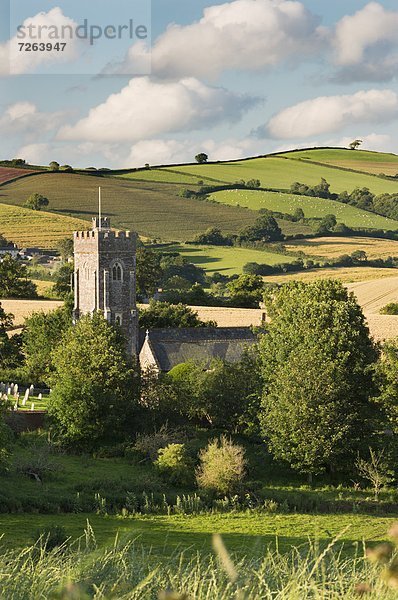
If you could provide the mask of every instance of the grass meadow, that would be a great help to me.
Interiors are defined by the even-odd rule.
[[[191,262],[205,269],[208,274],[219,272],[226,275],[238,274],[242,273],[243,267],[247,262],[255,262],[273,265],[280,263],[286,263],[295,261],[295,257],[290,256],[271,251],[259,250],[234,247],[190,245],[179,244],[165,247],[166,252],[177,252],[188,259]]]
[[[306,218],[321,218],[329,214],[334,214],[339,222],[343,222],[350,227],[398,230],[398,221],[391,219],[332,200],[274,192],[268,192],[245,190],[226,190],[211,194],[211,198],[221,203],[237,207],[245,207],[256,211],[264,209],[290,214],[294,213],[295,209],[302,208]]]
[[[374,194],[391,193],[398,193],[398,182],[387,180],[374,176],[340,170],[326,166],[308,163],[293,159],[294,154],[288,154],[289,158],[280,156],[271,156],[238,162],[211,164],[189,165],[178,168],[182,173],[206,177],[210,177],[223,183],[232,183],[240,179],[248,180],[254,178],[259,179],[263,188],[288,189],[295,180],[310,185],[318,184],[323,176],[331,184],[331,192],[339,193],[346,190],[350,192],[357,187],[368,187]]]
[[[303,160],[320,162],[329,165],[351,169],[378,175],[383,174],[391,176],[395,176],[398,172],[398,156],[394,154],[376,152],[359,150],[353,151],[345,149],[315,149],[317,150],[299,151],[292,153],[281,154],[281,156]]]

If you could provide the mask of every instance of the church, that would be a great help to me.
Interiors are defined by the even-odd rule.
[[[73,316],[75,323],[81,316],[100,311],[109,323],[120,327],[125,337],[129,354],[138,358],[142,369],[153,369],[159,372],[168,372],[176,365],[192,360],[199,364],[208,365],[215,357],[230,362],[238,362],[247,347],[255,343],[256,337],[250,327],[228,327],[152,329],[148,331],[140,331],[139,326],[136,293],[136,259],[137,233],[112,230],[109,218],[100,216],[92,219],[92,230],[74,232],[74,312]]]

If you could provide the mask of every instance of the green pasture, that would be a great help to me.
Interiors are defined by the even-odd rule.
[[[202,178],[198,175],[188,175],[178,170],[178,166],[174,169],[170,168],[152,169],[136,171],[117,176],[126,179],[139,181],[141,180],[146,181],[192,185],[200,185],[201,180],[205,183],[210,185],[213,181],[209,178]]]
[[[180,244],[166,247],[163,249],[168,252],[177,252],[188,259],[192,263],[203,268],[210,274],[216,272],[220,272],[225,275],[242,274],[243,266],[249,262],[254,262],[272,265],[283,263],[293,262],[295,257],[276,253],[278,252],[233,247],[198,245],[188,245]]]
[[[63,526],[72,540],[82,536],[88,521],[92,527],[99,545],[112,544],[116,536],[122,539],[136,540],[151,555],[160,555],[169,556],[177,551],[184,551],[190,554],[197,552],[208,554],[211,550],[211,541],[213,533],[221,534],[225,543],[230,550],[243,556],[262,554],[266,548],[277,549],[283,552],[288,551],[293,547],[306,547],[310,539],[316,540],[322,545],[327,544],[340,534],[347,554],[361,549],[363,542],[373,543],[387,539],[387,532],[395,518],[360,515],[325,515],[281,514],[232,513],[227,514],[152,516],[136,516],[124,518],[113,516],[104,516],[88,514],[36,515],[0,515],[0,533],[3,537],[2,542],[7,547],[22,547],[32,541],[37,529],[50,525]]]
[[[326,166],[308,163],[292,158],[296,154],[292,154],[287,157],[279,156],[273,156],[238,162],[196,165],[179,167],[179,170],[187,174],[196,175],[203,177],[211,177],[223,183],[232,183],[241,179],[246,181],[254,178],[260,180],[262,188],[289,189],[293,182],[298,181],[310,185],[314,185],[320,182],[321,178],[325,178],[331,185],[332,192],[339,193],[346,190],[350,192],[357,187],[368,187],[374,194],[391,193],[398,193],[398,182],[388,180],[365,174],[349,172]],[[316,160],[316,155],[314,150],[314,160]]]
[[[398,156],[394,154],[359,150],[354,151],[346,149],[314,149],[316,150],[298,151],[297,152],[280,154],[288,158],[303,160],[314,161],[345,168],[349,168],[360,171],[363,171],[378,175],[382,173],[395,176],[398,172]]]
[[[302,208],[306,218],[319,218],[329,214],[335,214],[338,222],[344,222],[346,226],[393,230],[398,230],[398,221],[381,216],[332,200],[287,194],[278,192],[266,192],[246,190],[227,190],[213,193],[211,197],[218,202],[231,206],[248,208],[256,211],[264,209],[290,214],[294,213],[295,209]]]

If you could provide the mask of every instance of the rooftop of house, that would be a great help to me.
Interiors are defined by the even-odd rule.
[[[232,363],[239,361],[247,347],[253,345],[256,341],[256,336],[249,327],[220,327],[218,328],[188,328],[152,329],[147,332],[141,332],[140,349],[148,343],[157,363],[157,367],[164,372],[170,371],[176,365],[190,361],[201,363],[207,368],[213,359],[219,358]]]

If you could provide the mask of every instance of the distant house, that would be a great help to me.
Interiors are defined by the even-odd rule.
[[[231,363],[239,362],[246,348],[254,344],[257,338],[249,327],[219,327],[217,328],[187,328],[153,329],[141,334],[139,358],[142,370],[152,368],[159,372],[167,372],[177,365],[190,361],[208,366],[215,357]]]
[[[2,257],[6,255],[6,254],[10,254],[14,259],[18,257],[19,253],[19,249],[16,244],[14,244],[10,243],[5,246],[0,246],[0,257]]]

